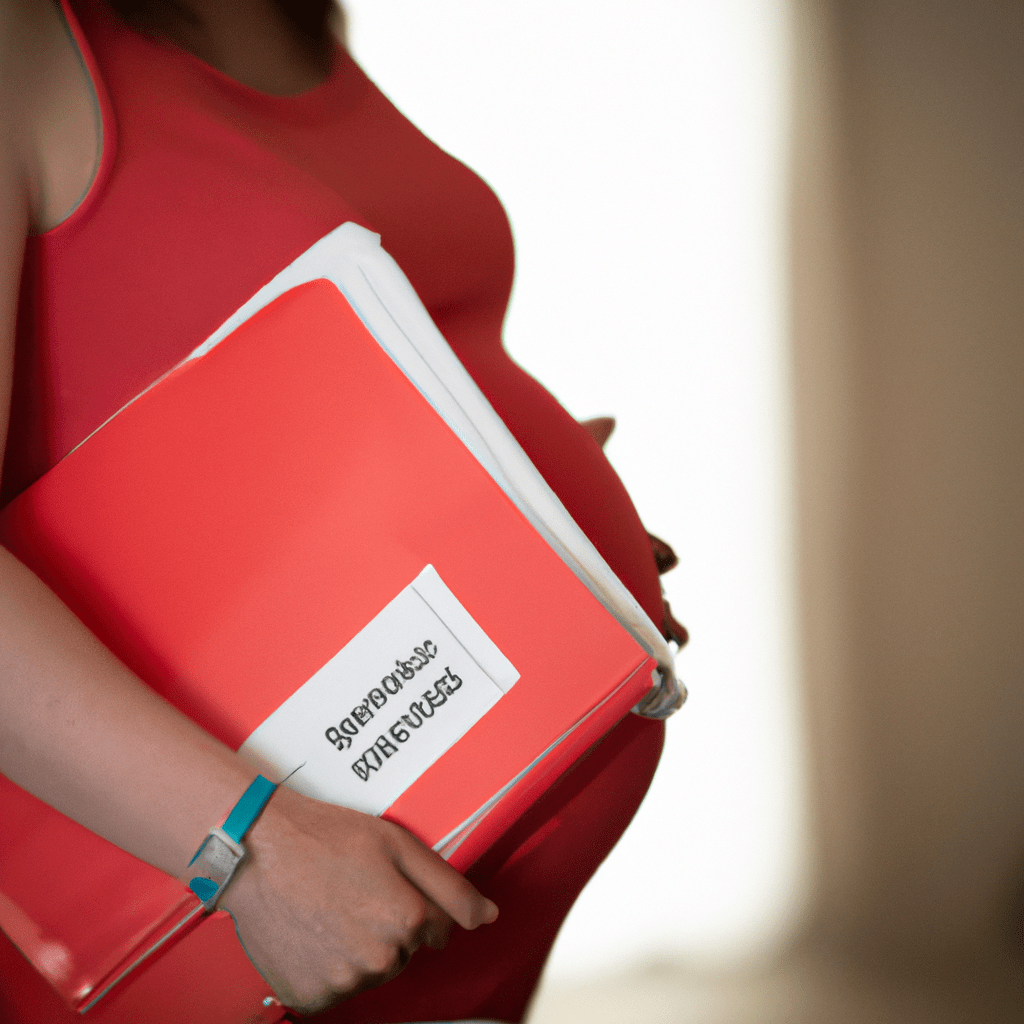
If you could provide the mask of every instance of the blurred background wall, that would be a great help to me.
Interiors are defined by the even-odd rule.
[[[949,975],[984,968],[1010,953],[1019,959],[1024,849],[1024,264],[1024,7],[1004,0],[802,0],[798,11],[799,61],[793,185],[793,335],[799,462],[801,599],[813,801],[819,881],[812,925],[817,938],[861,961],[903,972],[915,965]]]

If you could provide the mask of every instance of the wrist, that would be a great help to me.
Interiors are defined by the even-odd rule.
[[[293,853],[303,845],[306,830],[302,826],[304,806],[314,802],[285,786],[281,786],[248,833],[245,842],[245,859],[239,864],[232,881],[220,900],[219,906],[237,916],[237,912],[251,911],[255,907],[275,902],[280,895],[279,891],[293,864]]]
[[[186,873],[186,884],[203,904],[208,913],[215,908],[231,883],[237,869],[246,857],[245,838],[280,785],[258,774],[245,790],[220,824],[211,827],[189,863]]]

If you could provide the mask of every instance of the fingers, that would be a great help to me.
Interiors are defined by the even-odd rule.
[[[663,575],[679,565],[679,558],[669,544],[655,535],[648,533],[659,575]]]
[[[428,907],[428,912],[419,933],[420,943],[434,949],[443,949],[447,944],[452,925],[452,918],[432,901],[424,897]]]
[[[407,879],[421,891],[424,896],[465,929],[471,930],[494,921],[498,915],[498,907],[434,852],[397,827],[393,839],[397,866]]]
[[[453,923],[453,919],[401,872],[400,865],[394,864],[395,881],[390,900],[392,915],[388,923],[381,932],[380,937],[386,945],[397,950],[404,964],[421,945],[442,949],[446,945]]]
[[[598,417],[582,421],[581,424],[599,445],[603,448],[615,428],[616,422],[614,417]]]
[[[469,930],[494,919],[498,909],[438,856],[399,826],[282,790],[250,833],[247,862],[227,893],[223,905],[232,912],[247,953],[286,1004],[310,1013],[398,975],[420,946],[443,948],[455,921]]]

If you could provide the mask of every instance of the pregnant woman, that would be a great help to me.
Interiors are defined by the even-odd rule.
[[[620,482],[592,436],[505,353],[500,332],[513,278],[513,240],[501,205],[482,180],[419,133],[368,80],[342,45],[341,15],[323,0],[5,0],[0,11],[0,420],[5,429],[0,501],[8,503],[122,405],[181,359],[278,271],[336,226],[350,220],[378,232],[460,359],[581,527],[656,623],[664,616],[652,546]],[[248,836],[248,863],[223,898],[250,957],[287,1006],[352,1024],[480,1017],[521,1021],[559,926],[579,892],[622,833],[648,787],[662,747],[663,725],[630,715],[544,796],[464,879],[398,826],[279,789]],[[179,877],[205,834],[253,781],[254,770],[147,689],[14,557],[0,548],[0,772],[121,848]],[[0,1017],[24,1024],[75,1019],[4,937],[0,935]]]

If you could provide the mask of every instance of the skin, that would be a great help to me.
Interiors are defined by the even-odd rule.
[[[0,772],[79,822],[158,868],[179,877],[210,826],[221,820],[255,776],[252,768],[157,696],[105,649],[47,587],[6,550],[0,552]],[[320,803],[281,788],[245,841],[250,854],[221,904],[234,915],[246,951],[284,1004],[311,1013],[396,975],[420,945],[443,946],[453,922],[468,930],[495,920],[497,908],[440,858],[401,828],[348,809]],[[97,130],[89,89],[52,0],[4,0],[0,5],[0,454],[4,449],[10,401],[19,277],[26,236],[60,223],[88,187],[98,161]],[[224,72],[256,88],[285,95],[317,85],[329,70],[329,39],[307,39],[287,24],[270,0],[194,0],[198,21],[148,25]]]
[[[604,448],[615,428],[616,424],[616,420],[612,417],[598,417],[580,422],[580,423],[600,447]]]

